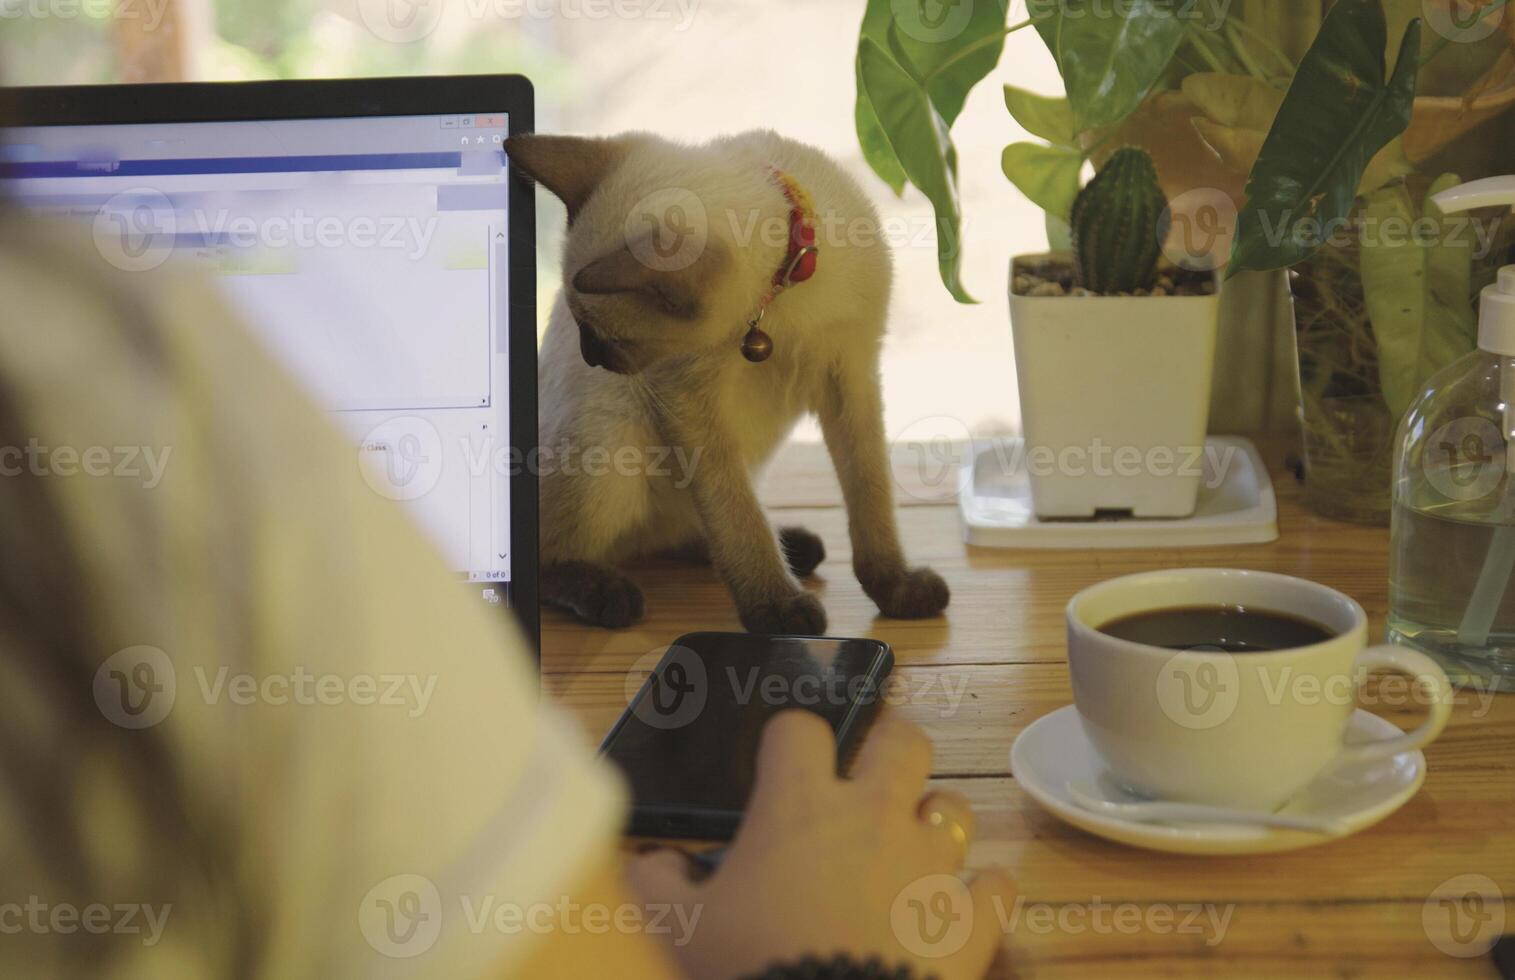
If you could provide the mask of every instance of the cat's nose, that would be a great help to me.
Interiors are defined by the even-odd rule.
[[[627,366],[624,357],[616,347],[602,338],[587,326],[579,324],[581,339],[581,354],[586,364],[592,368],[602,367],[615,373],[627,373]]]

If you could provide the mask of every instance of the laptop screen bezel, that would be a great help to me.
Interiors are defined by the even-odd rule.
[[[508,113],[508,135],[534,132],[534,90],[529,80],[517,74],[217,83],[171,83],[9,88],[6,126],[72,126],[148,123],[163,124],[464,114],[486,111]],[[537,388],[536,216],[534,187],[512,163],[509,174],[509,335],[510,441],[518,459],[534,459],[538,439]],[[511,475],[511,579],[508,584],[509,606],[534,652],[540,657],[538,574],[538,482],[526,466]]]

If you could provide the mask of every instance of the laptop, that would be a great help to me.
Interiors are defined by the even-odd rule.
[[[509,167],[504,140],[533,128],[533,92],[528,81],[515,75],[323,81],[25,88],[12,90],[16,123],[0,134],[0,193],[28,209],[89,222],[100,254],[123,269],[144,270],[170,261],[198,268],[352,440],[355,463],[372,489],[408,513],[433,541],[476,601],[511,611],[537,648],[537,482],[528,465],[537,441],[536,384],[535,218],[532,187]]]

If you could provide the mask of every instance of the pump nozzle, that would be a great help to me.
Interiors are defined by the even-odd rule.
[[[1515,175],[1486,178],[1461,184],[1434,195],[1433,201],[1445,214],[1501,205],[1515,205]]]

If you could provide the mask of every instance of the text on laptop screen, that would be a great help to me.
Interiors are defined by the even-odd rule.
[[[107,261],[134,272],[170,262],[192,264],[212,276],[231,305],[351,436],[364,478],[377,493],[404,502],[456,570],[476,582],[509,582],[511,459],[508,386],[509,244],[505,112],[464,115],[20,128],[0,133],[0,182],[24,207],[92,222],[94,242]]]

